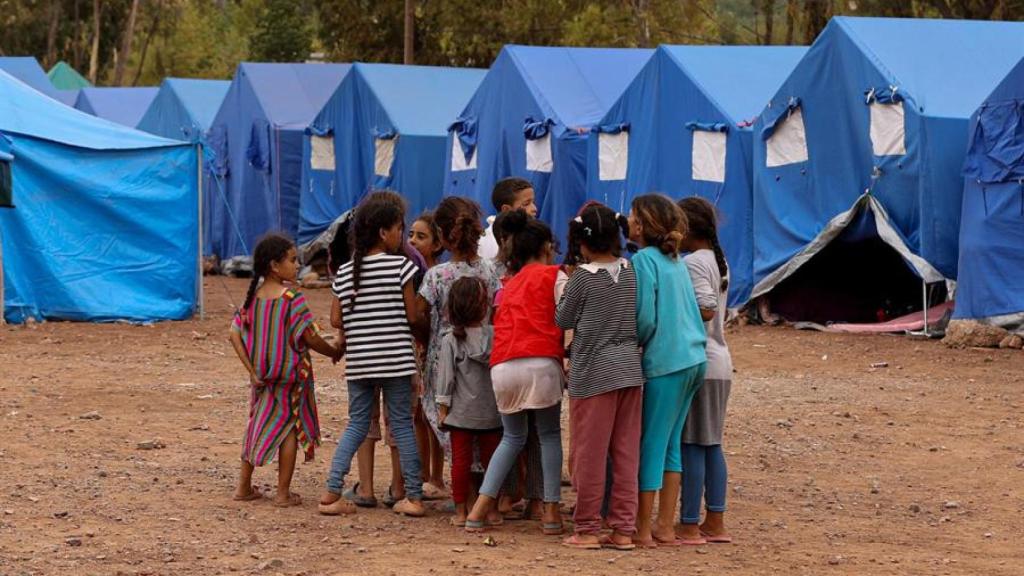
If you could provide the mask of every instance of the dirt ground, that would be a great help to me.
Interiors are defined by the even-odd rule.
[[[1000,350],[947,350],[941,343],[889,336],[850,336],[747,327],[728,334],[737,369],[725,439],[730,468],[729,521],[736,543],[698,548],[625,552],[568,550],[531,523],[515,522],[493,532],[494,548],[449,526],[447,516],[438,510],[424,519],[400,519],[384,508],[341,519],[317,516],[315,504],[346,413],[341,370],[322,360],[317,363],[318,400],[325,441],[314,462],[298,467],[294,487],[306,500],[301,508],[280,510],[265,501],[245,504],[231,501],[246,410],[246,379],[225,338],[232,304],[244,295],[244,282],[207,278],[208,319],[146,326],[51,323],[0,329],[0,575],[43,574],[585,574],[656,573],[727,574],[1024,574],[1024,352]],[[376,490],[381,497],[388,486],[387,460],[378,450]],[[326,320],[330,294],[322,290],[309,292],[315,311]],[[257,471],[257,481],[269,491],[276,478],[274,465]],[[141,450],[138,444],[159,439],[163,449]]]

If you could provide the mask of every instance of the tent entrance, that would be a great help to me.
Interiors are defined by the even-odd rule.
[[[852,323],[878,323],[922,310],[926,303],[931,306],[944,302],[947,296],[945,279],[930,264],[909,251],[898,232],[893,228],[884,209],[875,198],[865,194],[847,211],[834,218],[814,240],[792,259],[755,286],[753,297],[766,297],[770,311],[789,321],[802,321],[824,324],[839,322]]]

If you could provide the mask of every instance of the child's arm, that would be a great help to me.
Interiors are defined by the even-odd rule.
[[[343,342],[336,346],[327,343],[319,334],[313,325],[310,325],[304,332],[302,336],[304,343],[310,348],[323,355],[331,358],[334,362],[338,362],[343,357],[345,348]]]
[[[330,319],[331,326],[336,329],[341,329],[343,328],[341,304],[339,299],[333,298]]]
[[[646,345],[654,335],[657,325],[657,311],[656,307],[657,299],[656,274],[653,263],[643,254],[638,254],[632,260],[636,276],[637,292],[636,296],[637,308],[637,324],[638,340],[641,346]]]
[[[582,306],[585,294],[582,288],[582,283],[583,277],[575,275],[569,279],[560,300],[556,304],[556,316],[555,321],[558,326],[564,330],[574,329]]]
[[[263,384],[253,366],[247,350],[246,349],[240,332],[232,327],[229,338],[238,357],[250,375],[250,381],[253,386],[262,386]]]
[[[456,373],[456,351],[453,338],[450,333],[446,333],[442,340],[436,372],[437,378],[435,385],[435,398],[441,417],[442,423],[447,414],[450,406],[455,385]]]
[[[415,314],[416,322],[412,325],[415,333],[420,340],[425,343],[429,336],[431,307],[428,301],[421,295],[415,295]],[[408,302],[406,305],[408,312]]]
[[[703,322],[709,322],[715,317],[719,303],[719,291],[713,284],[713,278],[710,271],[705,268],[700,262],[692,258],[684,259],[690,276],[701,317]]]

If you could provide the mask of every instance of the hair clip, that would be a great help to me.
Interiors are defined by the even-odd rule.
[[[617,212],[615,214],[615,220],[617,221],[622,217],[621,213]]]
[[[592,229],[589,227],[585,227],[584,230],[586,233],[588,237],[592,235]]]
[[[581,224],[583,223],[582,217],[580,216],[578,216],[574,218],[574,222]]]

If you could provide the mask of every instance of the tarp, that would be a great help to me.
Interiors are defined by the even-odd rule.
[[[91,87],[81,89],[74,107],[91,115],[132,128],[136,127],[157,94],[159,88],[151,87]]]
[[[285,64],[241,63],[232,84],[211,126],[208,141],[214,159],[207,163],[205,183],[209,222],[206,226],[209,250],[224,259],[249,256],[260,236],[272,231],[280,231],[295,237],[298,230],[299,197],[302,184],[302,162],[305,131],[349,71],[349,64]]]
[[[883,240],[900,253],[920,257],[906,264],[926,281],[957,277],[958,239],[963,181],[960,172],[966,150],[968,117],[1024,54],[1024,23],[837,17],[832,19],[754,125],[754,297],[767,292],[797,268],[795,259],[814,256],[807,251],[836,235],[831,226],[856,209],[872,210],[879,229],[893,232]],[[874,202],[861,199],[867,191]]]
[[[74,108],[80,93],[80,89],[68,90],[63,90],[57,89],[54,98],[67,106]]]
[[[384,188],[394,190],[406,198],[411,219],[422,210],[435,207],[442,199],[448,126],[465,106],[482,81],[487,71],[474,69],[359,63],[354,66],[312,123],[304,145],[303,186],[300,201],[299,243],[304,243],[317,237],[342,213],[354,207],[368,190]]]
[[[0,240],[3,246],[3,269],[5,289],[5,319],[19,323],[30,317],[96,321],[184,319],[193,313],[197,301],[198,215],[196,148],[130,129],[85,114],[46,98],[4,72],[0,72],[0,137],[10,153],[16,209],[0,211]]]
[[[565,238],[569,221],[586,200],[588,140],[600,121],[653,54],[650,49],[626,49],[509,46],[502,49],[479,88],[452,127],[446,151],[445,194],[468,196],[479,202],[485,213],[493,212],[491,194],[494,184],[502,178],[515,176],[527,179],[534,185],[540,218],[552,226],[558,238]]]
[[[57,96],[59,92],[52,84],[37,60],[33,57],[0,57],[0,70],[5,72],[36,90],[54,99],[61,99]]]
[[[587,173],[588,197],[604,202],[625,213],[633,197],[653,191],[664,193],[675,199],[697,195],[709,200],[718,207],[720,240],[730,266],[729,307],[737,307],[748,301],[753,285],[752,182],[751,172],[752,122],[806,52],[805,47],[726,46],[661,46],[600,122],[604,126],[629,125],[628,165],[623,180],[600,180],[598,141],[591,141],[590,168]]]
[[[959,266],[955,318],[983,320],[1019,331],[1024,325],[1024,59],[1012,70],[971,117],[969,148],[964,169],[964,193],[961,216]]]
[[[47,74],[52,85],[59,90],[77,90],[93,86],[90,82],[70,65],[63,61],[60,61],[51,68]]]
[[[137,125],[138,129],[166,138],[191,142],[198,142],[203,140],[230,87],[230,81],[167,78],[162,83],[157,95]]]

